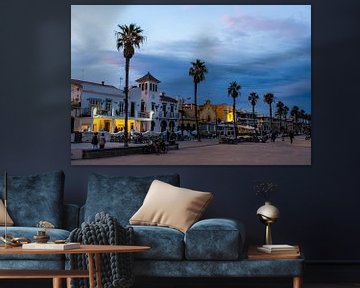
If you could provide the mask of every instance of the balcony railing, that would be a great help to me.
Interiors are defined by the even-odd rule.
[[[72,110],[75,111],[75,117],[90,117],[91,115],[91,110],[88,108],[76,108]]]
[[[150,112],[138,112],[137,117],[140,118],[150,118]]]
[[[113,112],[109,110],[97,110],[96,115],[101,116],[103,116],[125,118],[125,114],[124,111],[120,112],[117,110],[114,111],[114,115]],[[153,117],[165,118],[170,119],[178,119],[179,117],[179,113],[177,112],[167,112],[162,111],[155,113]],[[75,111],[75,117],[92,117],[91,108],[74,108],[73,106],[73,111]],[[150,119],[150,112],[139,112],[129,111],[128,113],[128,117],[133,118],[135,117],[140,118]]]
[[[158,115],[160,119],[161,118],[175,118],[175,119],[179,118],[179,113],[177,112],[170,112],[160,111]]]

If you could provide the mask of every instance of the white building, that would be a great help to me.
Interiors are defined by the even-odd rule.
[[[74,117],[74,123],[73,130],[78,132],[89,131],[97,132],[102,130],[104,131],[113,132],[116,126],[122,127],[119,121],[122,117],[124,112],[124,95],[120,90],[113,86],[107,85],[103,82],[101,84],[87,81],[71,79],[72,92],[79,93],[80,101],[77,106],[72,105],[72,117]]]
[[[71,103],[72,131],[80,132],[89,131],[95,132],[102,131],[115,132],[123,130],[125,125],[124,101],[125,97],[123,91],[113,86],[103,83],[96,83],[87,81],[71,79]],[[159,81],[149,73],[136,80],[139,86],[133,86],[129,88],[128,111],[128,127],[138,132],[153,131],[159,132],[167,130],[176,130],[179,124],[179,113],[178,100],[158,92]]]
[[[150,125],[147,130],[162,132],[167,130],[171,131],[175,131],[179,124],[179,101],[172,97],[166,96],[164,92],[160,93],[158,91],[160,81],[148,72],[147,74],[140,78],[136,80],[138,87],[141,91],[140,113],[143,113],[151,119]]]

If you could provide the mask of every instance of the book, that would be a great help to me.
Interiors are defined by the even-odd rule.
[[[296,259],[301,258],[300,249],[298,245],[295,246],[297,250],[296,252],[292,251],[283,251],[276,253],[271,253],[259,251],[260,250],[256,249],[263,246],[250,246],[248,250],[248,253],[247,258],[250,260],[263,260],[284,259]]]
[[[285,253],[289,254],[293,253],[294,254],[298,254],[299,252],[299,250],[297,246],[294,246],[282,244],[280,245],[264,245],[257,247],[257,249],[258,251],[270,254],[276,254]]]
[[[54,243],[27,243],[22,245],[23,250],[24,249],[33,250],[63,250],[76,249],[80,248],[80,243],[72,242],[68,242],[70,243],[62,243],[58,244]]]

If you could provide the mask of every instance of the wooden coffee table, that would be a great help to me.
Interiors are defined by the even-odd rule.
[[[79,249],[63,250],[26,250],[19,247],[6,248],[2,247],[0,249],[0,254],[8,255],[43,254],[88,254],[88,270],[0,270],[0,279],[20,279],[43,278],[53,278],[53,288],[58,288],[62,287],[62,279],[66,278],[68,286],[69,287],[71,278],[89,278],[89,288],[94,288],[95,286],[94,273],[96,276],[96,288],[102,288],[101,279],[101,253],[115,253],[138,252],[144,252],[151,248],[147,246],[134,246],[112,245],[81,245]]]

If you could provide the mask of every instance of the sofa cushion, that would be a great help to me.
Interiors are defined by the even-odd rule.
[[[176,187],[172,185],[156,180],[154,180],[144,200],[143,204],[137,212],[131,217],[130,222],[131,224],[140,225],[153,225],[169,227],[177,229],[185,233],[191,225],[199,219],[211,201],[213,197],[212,193],[208,192],[201,192],[183,188]]]
[[[242,224],[234,220],[217,218],[218,219],[210,219],[202,220],[194,224],[187,232],[185,236],[185,258],[188,260],[234,260],[239,258],[242,250],[245,238],[245,231]]]
[[[8,211],[16,226],[35,227],[39,221],[45,220],[55,225],[56,229],[62,227],[63,205],[64,175],[65,174],[61,171],[47,173],[28,176],[8,176]],[[0,185],[0,195],[3,195],[3,185]],[[3,180],[3,177],[0,178],[0,184]]]
[[[168,260],[182,260],[184,257],[184,234],[178,230],[170,228],[153,226],[132,226],[134,231],[134,245],[149,246],[152,248],[149,251],[137,253],[134,253],[135,259]]]
[[[157,179],[179,187],[180,181],[179,175],[175,174],[173,175],[151,176],[142,177],[128,176],[108,176],[96,174],[92,174],[89,176],[87,197],[84,207],[84,221],[89,222],[93,221],[96,213],[101,212],[105,212],[115,217],[121,225],[126,226],[129,222],[130,217],[137,211],[142,204],[146,194],[153,180]]]
[[[6,223],[8,226],[12,226],[14,223],[13,221],[7,212],[5,216],[5,206],[2,200],[0,198],[0,226],[4,226],[5,224],[5,217],[6,219]]]
[[[64,259],[64,255],[38,255],[26,254],[22,255],[18,254],[19,255],[0,255],[0,260],[41,260],[60,260]],[[30,239],[28,240],[33,240],[33,236],[39,231],[43,229],[39,228],[33,227],[21,227],[18,226],[14,227],[7,227],[7,233],[15,237],[24,237]],[[47,229],[47,233],[50,237],[50,241],[59,240],[63,240],[67,239],[70,233],[69,231],[61,229]],[[5,228],[0,226],[0,235],[5,235]]]

